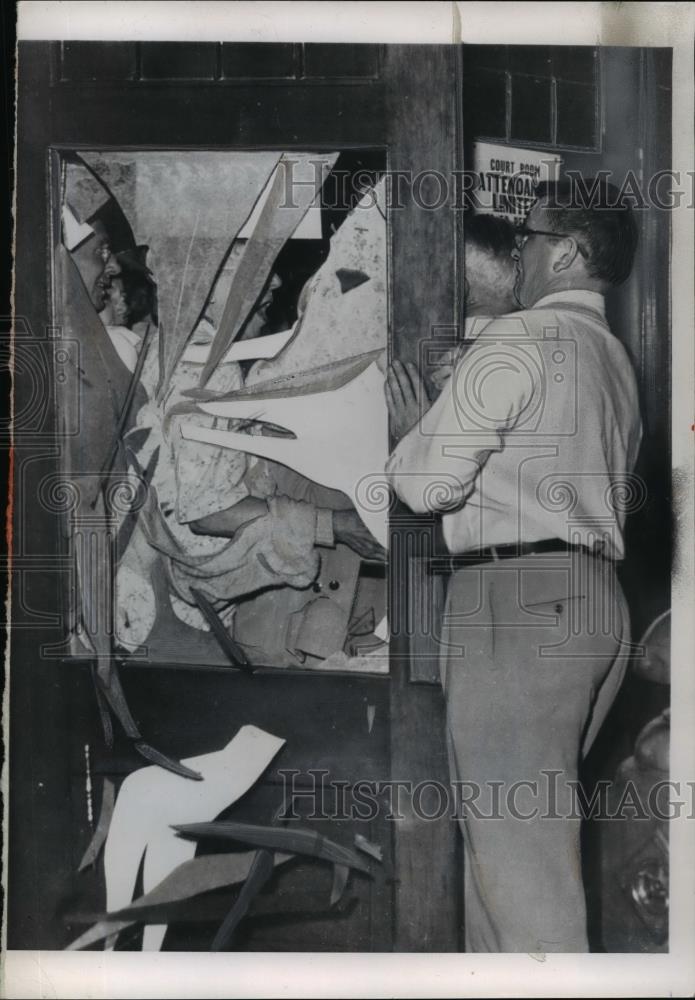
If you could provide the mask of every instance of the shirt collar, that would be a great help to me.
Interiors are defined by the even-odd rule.
[[[605,300],[603,295],[597,292],[583,289],[573,289],[571,290],[551,293],[542,297],[531,307],[535,309],[550,305],[572,304],[595,310],[605,317]]]
[[[132,346],[139,346],[141,339],[138,334],[126,327],[118,325],[107,326],[107,330],[110,335],[116,335],[124,339],[129,344]]]

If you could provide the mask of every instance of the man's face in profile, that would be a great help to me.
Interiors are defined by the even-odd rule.
[[[530,308],[546,293],[548,281],[552,274],[553,255],[556,241],[552,237],[551,221],[546,211],[546,202],[538,199],[532,206],[526,218],[523,228],[527,233],[517,238],[517,250],[515,251],[516,277],[514,288],[516,301],[524,308]]]
[[[71,253],[92,303],[98,313],[102,312],[108,302],[111,283],[121,271],[120,265],[112,253],[106,229],[100,220],[90,223],[94,233]]]

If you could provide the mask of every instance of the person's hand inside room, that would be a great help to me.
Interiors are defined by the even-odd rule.
[[[385,387],[386,399],[392,433],[398,441],[412,429],[429,406],[429,400],[425,386],[418,367],[412,363],[405,363],[395,360],[389,367]]]
[[[386,561],[386,552],[365,526],[355,510],[333,511],[333,528],[335,540],[348,546],[366,560],[382,562]]]
[[[215,512],[189,523],[189,527],[194,534],[209,535],[216,535],[222,537],[233,537],[237,531],[252,521],[268,514],[268,506],[264,500],[249,496],[225,510]]]

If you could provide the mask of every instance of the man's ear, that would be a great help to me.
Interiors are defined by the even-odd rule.
[[[561,272],[571,267],[578,253],[578,246],[573,237],[564,237],[557,245],[558,250],[552,265],[552,270],[556,273]]]

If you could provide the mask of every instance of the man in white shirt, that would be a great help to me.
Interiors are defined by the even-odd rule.
[[[627,662],[629,621],[613,563],[622,558],[625,510],[638,485],[632,474],[642,436],[636,383],[625,349],[611,334],[605,318],[603,293],[629,276],[638,236],[629,209],[617,207],[615,189],[603,182],[593,189],[594,200],[584,208],[567,185],[544,185],[517,237],[515,295],[523,311],[497,318],[485,325],[432,406],[418,422],[418,381],[396,364],[387,381],[387,398],[396,433],[405,431],[386,467],[397,495],[415,512],[442,511],[444,538],[457,568],[450,578],[442,635],[440,670],[446,700],[451,772],[464,805],[460,816],[465,845],[465,922],[467,950],[481,952],[582,952],[588,949],[579,839],[580,813],[576,793],[578,769],[617,692]]]
[[[467,213],[464,224],[464,298],[465,320],[462,337],[458,336],[454,345],[433,354],[429,366],[430,399],[437,395],[451,376],[454,366],[493,317],[515,311],[518,307],[514,294],[516,271],[513,253],[515,246],[515,229],[508,220],[490,215],[477,215]],[[421,679],[434,680],[438,673],[439,629],[437,625],[429,630],[417,630],[411,639],[411,655],[418,664]],[[430,621],[440,623],[444,610],[447,569],[441,566],[436,570],[420,561],[417,570],[423,574],[423,584],[430,597]],[[387,398],[391,384],[400,395],[395,374],[412,388],[421,386],[417,366],[394,363],[394,375],[386,386]],[[420,403],[418,399],[414,416],[404,409],[405,426],[400,427],[392,400],[390,406],[391,430],[399,439],[420,415]],[[425,396],[423,402],[429,402]]]

